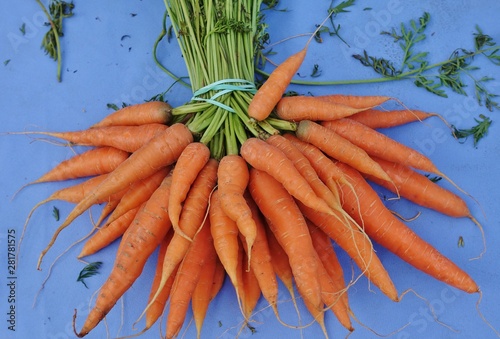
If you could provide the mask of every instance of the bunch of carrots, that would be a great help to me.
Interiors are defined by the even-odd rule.
[[[185,58],[195,96],[185,105],[173,108],[165,102],[153,101],[122,108],[83,131],[44,133],[77,145],[91,146],[90,150],[65,161],[34,183],[89,177],[83,183],[60,190],[38,205],[55,198],[76,204],[39,257],[38,268],[60,233],[93,205],[105,203],[100,217],[78,257],[84,258],[120,239],[113,270],[99,292],[95,304],[80,329],[74,332],[82,338],[96,327],[140,275],[148,258],[158,249],[158,261],[147,306],[137,320],[145,318],[144,333],[160,318],[169,302],[165,336],[172,339],[179,333],[191,304],[199,336],[209,304],[216,296],[227,276],[234,288],[240,310],[245,320],[249,321],[259,298],[265,298],[281,322],[278,310],[278,278],[293,293],[295,287],[311,314],[328,337],[323,314],[330,310],[348,331],[354,331],[354,315],[349,307],[348,290],[357,280],[347,283],[334,248],[334,243],[344,250],[370,282],[391,300],[398,301],[401,295],[373,247],[374,241],[430,276],[467,293],[480,293],[479,287],[469,275],[417,235],[387,208],[369,183],[374,182],[417,204],[434,209],[448,216],[469,218],[480,226],[460,196],[438,185],[419,172],[431,173],[448,178],[425,156],[376,130],[427,119],[435,114],[407,109],[389,111],[378,108],[392,98],[384,96],[284,96],[284,92],[306,56],[307,46],[278,66],[258,90],[253,86],[255,42],[260,20],[260,1],[206,1],[202,7],[198,1],[166,1],[167,9]]]

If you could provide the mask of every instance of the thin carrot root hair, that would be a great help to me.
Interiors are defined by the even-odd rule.
[[[401,301],[403,297],[409,293],[413,293],[416,297],[424,301],[427,306],[429,309],[433,318],[436,322],[437,323],[443,326],[456,333],[459,333],[459,330],[455,329],[449,325],[439,320],[435,311],[434,308],[429,300],[419,294],[414,290],[410,288],[402,292],[399,298],[400,298]]]
[[[471,258],[468,260],[476,260],[481,258],[485,253],[487,249],[486,241],[486,237],[484,232],[484,228],[483,227],[479,221],[471,215],[468,218],[477,226],[480,231],[482,239],[483,245],[483,249],[480,254],[476,257]]]

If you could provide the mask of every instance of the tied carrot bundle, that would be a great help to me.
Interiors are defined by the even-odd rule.
[[[468,293],[475,293],[479,291],[479,287],[469,275],[427,242],[422,239],[388,210],[380,199],[378,195],[357,171],[347,165],[340,163],[338,165],[346,174],[354,188],[354,192],[342,185],[339,185],[343,193],[343,199],[344,209],[355,219],[363,223],[364,229],[369,237],[398,256],[398,257],[431,276],[450,285]]]
[[[169,123],[172,117],[172,108],[168,103],[161,101],[151,101],[143,103],[127,106],[120,109],[108,115],[90,128],[94,128],[112,126],[134,126],[150,124],[165,124]]]

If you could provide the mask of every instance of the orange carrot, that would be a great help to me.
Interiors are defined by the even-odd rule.
[[[244,238],[248,249],[248,256],[251,260],[252,247],[256,237],[257,228],[255,220],[252,217],[252,212],[243,195],[248,184],[249,177],[248,166],[244,159],[238,155],[226,155],[220,160],[218,171],[218,189],[221,207],[225,214],[235,222]]]
[[[304,120],[299,123],[296,133],[298,138],[306,142],[313,144],[331,157],[348,164],[362,172],[366,173],[390,182],[390,178],[376,162],[372,160],[365,150],[355,145],[348,140],[328,128],[314,122],[308,120]]]
[[[278,66],[274,70],[253,97],[248,108],[248,113],[250,117],[258,121],[262,121],[268,117],[285,92],[293,77],[297,72],[304,60],[310,43],[316,34],[333,12],[331,12],[321,25],[318,26],[306,43],[304,48],[298,52],[290,56]]]
[[[242,328],[247,325],[250,321],[250,317],[258,302],[262,293],[261,292],[260,286],[255,273],[252,269],[248,270],[244,268],[249,259],[246,253],[243,249],[243,245],[241,243],[239,247],[238,268],[238,278],[240,282],[238,295],[240,295],[242,299],[242,305],[243,313],[245,320],[244,324],[242,324]]]
[[[143,103],[137,104],[124,107],[108,115],[100,121],[92,126],[91,128],[111,126],[120,126],[141,125],[155,123],[162,124],[166,124],[170,121],[172,114],[172,108],[168,103],[160,101],[151,101]]]
[[[112,222],[98,229],[98,231],[90,238],[86,242],[77,258],[82,258],[89,255],[93,254],[102,249],[110,244],[115,240],[122,236],[125,231],[129,226],[135,217],[141,206],[139,206],[128,211],[118,218]]]
[[[343,193],[344,203],[344,208],[355,219],[363,222],[364,228],[369,237],[418,269],[443,282],[469,293],[479,292],[479,287],[469,275],[417,235],[386,208],[376,192],[363,178],[359,172],[344,164],[339,164],[340,168],[345,172],[354,188],[354,192],[342,185],[340,187]]]
[[[78,337],[82,337],[88,334],[106,315],[112,308],[118,300],[128,289],[142,272],[145,263],[149,257],[157,247],[161,243],[171,226],[167,213],[168,203],[164,197],[168,195],[170,190],[171,177],[167,176],[159,188],[155,191],[142,210],[138,214],[125,233],[118,249],[114,266],[108,278],[102,287],[96,300],[95,305],[88,316],[82,328],[78,334]]]
[[[81,178],[109,173],[113,170],[129,156],[129,153],[112,147],[98,147],[100,148],[91,149],[62,162],[36,180],[25,185],[24,187],[28,185],[39,183],[55,181],[62,181],[70,179]]]
[[[158,188],[165,176],[169,174],[171,168],[167,166],[162,168],[155,173],[148,177],[137,181],[130,185],[130,187],[120,200],[120,202],[106,221],[106,225],[111,223],[129,210],[140,206],[143,202],[147,201],[154,191]]]
[[[338,291],[332,279],[329,275],[322,262],[318,258],[319,262],[318,267],[319,274],[319,278],[320,286],[322,294],[322,299],[327,308],[331,310],[339,321],[341,325],[351,332],[354,330],[349,314],[350,311],[348,306],[343,302],[338,294]]]
[[[358,266],[368,279],[393,301],[398,301],[398,293],[388,273],[373,249],[373,245],[368,237],[359,226],[350,221],[342,222],[339,219],[329,215],[315,211],[299,203],[300,209],[306,218],[322,230],[349,255]],[[362,222],[358,220],[358,223]]]
[[[429,158],[419,152],[392,139],[379,132],[353,120],[345,119],[335,121],[323,122],[322,125],[338,134],[364,150],[370,155],[383,159],[399,163],[421,170],[437,174],[442,174],[436,167]]]
[[[328,157],[317,147],[307,142],[305,142],[299,139],[294,135],[290,133],[285,133],[284,137],[292,142],[292,144],[300,150],[309,161],[320,178],[336,197],[338,197],[337,181],[346,182],[346,180],[342,171],[336,167],[335,163]]]
[[[308,219],[306,221],[310,232],[314,247],[328,274],[332,279],[336,289],[336,293],[345,304],[348,305],[348,296],[344,279],[343,270],[332,245],[330,237],[323,231]]]
[[[265,172],[252,168],[250,172],[249,191],[253,199],[265,217],[271,221],[270,226],[279,243],[288,256],[290,265],[299,291],[303,297],[308,299],[315,308],[320,309],[322,305],[321,292],[319,287],[318,268],[318,259],[311,240],[304,217],[300,211],[293,198],[279,182]]]
[[[188,144],[180,155],[173,170],[172,179],[172,192],[169,197],[169,210],[168,212],[175,232],[176,232],[190,240],[179,228],[179,220],[182,208],[182,203],[186,197],[192,184],[201,170],[210,158],[210,150],[205,144],[198,142]]]
[[[183,209],[179,223],[180,228],[186,235],[192,239],[200,229],[207,216],[207,211],[210,194],[216,185],[218,162],[214,159],[210,159],[200,172],[191,187],[189,194],[184,202]],[[191,242],[176,232],[175,231],[166,253],[162,268],[162,278],[159,285],[157,295],[159,293],[175,269],[183,260],[191,244]],[[157,297],[155,295],[151,300],[146,307],[144,314]]]
[[[305,155],[289,140],[280,135],[273,135],[266,140],[266,142],[280,149],[293,163],[302,176],[306,179],[318,197],[324,200],[330,208],[341,211],[343,212],[339,202],[338,197],[335,193],[331,191],[319,177],[316,171]]]
[[[320,269],[320,278],[323,300],[329,309],[334,313],[341,324],[347,329],[351,331],[353,330],[349,315],[350,311],[348,303],[348,299],[347,292],[344,280],[343,270],[333,249],[330,239],[327,234],[307,220],[309,229],[314,247],[321,262]]]
[[[238,302],[240,302],[240,298],[239,294],[240,288],[240,283],[237,273],[238,262],[236,259],[238,258],[239,244],[238,240],[239,234],[238,228],[236,223],[223,212],[219,190],[215,190],[211,196],[210,201],[210,207],[209,214],[211,226],[211,233],[214,240],[214,244],[218,257],[221,262],[233,285],[237,294]]]
[[[241,156],[253,167],[269,174],[283,185],[290,194],[299,200],[315,209],[322,211],[326,213],[331,213],[331,209],[325,201],[318,197],[307,181],[300,173],[294,165],[292,161],[280,150],[274,146],[256,138],[249,138],[242,145],[240,151]]]
[[[290,266],[289,259],[287,255],[279,243],[275,236],[271,230],[270,224],[271,224],[270,220],[266,219],[267,227],[265,228],[266,232],[266,236],[268,243],[269,250],[271,255],[271,263],[273,267],[274,271],[278,277],[282,282],[287,289],[290,294],[293,303],[299,317],[300,319],[300,314],[297,306],[294,287],[293,286],[293,274],[292,270]],[[321,309],[316,311],[323,313]]]
[[[332,94],[327,95],[321,95],[315,97],[330,102],[340,104],[359,109],[367,110],[373,107],[379,106],[388,101],[391,100],[391,97],[383,96],[364,96],[350,95]]]
[[[215,278],[220,279],[216,276],[218,261],[216,252],[213,243],[209,245],[210,251],[204,264],[197,284],[193,292],[191,302],[194,320],[197,331],[197,338],[200,338],[202,326],[210,303],[214,296],[213,288],[217,290],[217,293],[221,285],[219,279],[216,283]]]
[[[435,113],[430,113],[419,110],[412,109],[383,111],[383,110],[370,109],[355,114],[349,117],[349,118],[373,129],[386,128],[394,127],[417,121],[421,121],[433,116],[439,116]]]
[[[168,166],[175,162],[185,147],[192,142],[193,138],[192,134],[186,126],[182,124],[173,125],[135,152],[112,172],[108,176],[104,181],[76,205],[62,224],[55,232],[47,247],[43,250],[40,256],[37,267],[40,268],[43,257],[53,244],[61,231],[70,224],[73,220],[98,201],[124,189],[135,181],[148,177],[163,167]]]
[[[305,48],[289,57],[283,62],[271,73],[269,77],[259,89],[254,96],[248,107],[248,115],[259,122],[267,118],[281,98],[289,84],[301,65],[305,58],[307,51],[308,43]]]
[[[356,108],[322,99],[318,97],[306,96],[290,96],[288,97],[283,97],[277,104],[276,109],[276,113],[279,118],[289,121],[298,121],[307,120],[322,121],[333,120],[346,117],[355,114],[367,108]]]
[[[61,139],[77,145],[88,146],[109,146],[131,153],[136,151],[150,140],[159,134],[163,133],[168,127],[162,124],[148,124],[139,126],[115,126],[96,128],[92,128],[78,131],[62,132],[23,132],[19,134],[37,134],[46,135]]]
[[[172,286],[178,269],[178,266],[170,277],[158,296],[145,315],[145,327],[143,332],[151,328],[164,312],[165,306],[170,295]],[[170,229],[160,245],[158,252],[157,261],[155,269],[155,273],[148,298],[149,302],[156,293],[161,279],[162,270],[162,266],[166,251],[173,235],[172,229]]]
[[[174,338],[179,332],[182,326],[190,304],[192,294],[195,289],[200,277],[202,271],[213,246],[213,241],[210,232],[210,224],[209,219],[206,219],[198,233],[193,238],[191,245],[180,265],[174,281],[170,295],[170,305],[167,319],[166,334],[166,338]]]
[[[474,219],[465,201],[457,195],[435,183],[427,177],[417,172],[406,166],[377,158],[374,158],[388,174],[393,180],[395,187],[372,177],[366,177],[370,180],[390,190],[399,192],[400,196],[405,198],[419,205],[433,209],[448,216],[457,217],[466,217]]]
[[[267,240],[264,222],[257,206],[250,196],[246,197],[251,210],[251,217],[255,220],[256,230],[256,236],[254,245],[251,249],[244,245],[245,251],[250,260],[251,264],[250,269],[253,270],[261,290],[263,296],[269,303],[278,319],[280,320],[277,307],[278,299],[278,283],[271,260],[271,254]]]

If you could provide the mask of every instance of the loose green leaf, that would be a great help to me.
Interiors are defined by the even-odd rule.
[[[5,67],[7,65],[10,63],[11,59],[8,59],[3,62]]]
[[[322,73],[320,69],[318,64],[314,64],[313,69],[313,70],[310,76],[313,77],[319,77],[321,74]]]
[[[102,265],[102,262],[98,261],[100,262],[94,262],[90,263],[83,268],[80,272],[78,278],[77,277],[77,282],[82,282],[87,289],[88,287],[85,282],[85,279],[89,278],[99,273],[98,271]]]
[[[58,220],[59,222],[60,216],[59,210],[58,208],[54,206],[53,209],[53,213],[52,211],[53,216],[57,222]]]
[[[488,117],[480,113],[479,119],[474,119],[478,124],[468,129],[459,129],[452,125],[453,131],[453,135],[458,139],[466,139],[470,136],[473,136],[474,142],[474,146],[477,146],[477,144],[488,132],[489,127],[491,126],[492,120]]]
[[[46,25],[50,27],[46,34],[44,35],[41,46],[45,53],[57,62],[57,77],[58,81],[61,81],[61,68],[62,60],[60,42],[59,38],[63,36],[63,20],[72,16],[73,14],[74,4],[59,0],[51,0],[48,9],[44,6],[40,0],[36,0],[39,5],[42,9],[46,16],[48,21]]]
[[[26,30],[26,25],[24,22],[19,29],[23,36],[24,34],[25,36]]]
[[[464,240],[462,236],[459,236],[458,243],[458,247],[464,247],[465,245]]]

